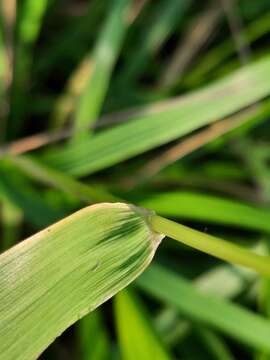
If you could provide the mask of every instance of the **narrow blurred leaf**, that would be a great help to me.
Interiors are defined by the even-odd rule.
[[[8,170],[0,168],[0,190],[1,196],[8,200],[12,204],[20,208],[23,212],[24,217],[26,218],[29,223],[34,225],[38,227],[46,226],[58,220],[66,214],[61,211],[57,210],[53,208],[48,204],[46,202],[38,192],[34,190],[30,184],[17,172],[14,173],[5,171]]]
[[[53,151],[45,156],[46,161],[64,171],[79,176],[86,175],[113,165],[117,163],[185,135],[203,126],[252,104],[270,93],[270,84],[267,80],[270,74],[270,60],[269,56],[240,70],[210,86],[164,106],[162,110],[148,113],[119,126],[102,132],[88,140],[77,143],[62,150]]]
[[[172,1],[163,0],[159,2],[151,15],[150,20],[146,21],[146,26],[138,38],[138,43],[134,45],[134,50],[122,71],[120,72],[121,85],[128,84],[133,81],[142,73],[154,54],[158,52],[158,51],[178,25],[180,24],[182,19],[183,19],[187,9],[191,2],[191,0],[170,0]]]
[[[20,11],[20,17],[18,25],[18,29],[20,38],[22,42],[26,45],[32,45],[36,40],[40,30],[41,24],[42,19],[47,8],[47,6],[50,0],[42,0],[38,1],[32,0],[25,0],[21,6]]]
[[[235,46],[231,38],[230,38],[217,46],[211,50],[205,53],[205,55],[200,58],[198,63],[193,67],[191,73],[187,74],[186,81],[190,84],[199,83],[205,75],[212,71],[221,63],[224,61],[235,52]],[[267,13],[260,17],[257,18],[245,27],[245,35],[247,40],[251,44],[270,31],[270,13]]]
[[[6,50],[4,40],[3,20],[2,15],[2,10],[0,5],[0,99],[1,101],[4,85],[4,79],[6,67]]]
[[[226,199],[200,193],[184,192],[168,192],[166,193],[159,193],[147,196],[145,200],[141,201],[140,205],[147,208],[151,208],[161,215],[197,221],[205,221],[213,223],[224,224],[246,228],[253,230],[257,230],[266,232],[270,232],[270,224],[269,220],[270,216],[270,210],[260,208],[233,200]]]
[[[15,4],[14,0],[3,0],[0,4],[0,144],[6,140],[7,120],[6,116],[8,111],[7,103],[8,105],[9,95],[8,91],[12,76],[12,65],[11,56],[12,50],[10,44],[10,40],[8,33],[11,27],[14,20],[13,15],[13,11]]]
[[[232,299],[241,294],[257,277],[255,273],[246,269],[226,264],[223,264],[210,269],[197,277],[192,283],[200,292],[209,295],[217,296],[226,299]],[[162,339],[165,339],[170,345],[178,343],[182,339],[191,331],[192,327],[191,322],[181,318],[180,314],[175,307],[170,306],[166,308],[158,314],[155,320],[156,325],[159,331],[162,335]]]
[[[105,97],[112,71],[121,48],[123,38],[128,26],[128,10],[132,0],[114,0],[113,5],[109,12],[108,18],[100,34],[94,51],[93,56],[89,55],[89,68],[84,75],[87,79],[85,82],[85,86],[79,97],[77,111],[76,109],[74,124],[74,137],[79,138],[88,126],[96,120],[100,112],[103,101]]]
[[[123,359],[128,360],[138,360],[136,359],[145,360],[151,359],[160,360],[168,360],[171,358],[159,339],[143,306],[135,296],[135,295],[127,291],[123,291],[117,295],[115,301],[115,306],[116,320],[119,340]]]
[[[257,279],[257,274],[245,268],[235,266],[227,264],[223,264],[218,266],[210,268],[209,270],[203,273],[199,276],[193,281],[195,287],[202,292],[206,294],[212,294],[216,296],[228,299],[232,299],[241,294],[241,293],[246,287]]]
[[[107,4],[99,0],[93,0],[84,5],[87,7],[81,16],[73,16],[69,18],[69,22],[56,33],[55,32],[52,40],[45,44],[44,49],[41,49],[41,55],[38,59],[34,69],[42,81],[51,73],[54,71],[55,65],[57,67],[64,63],[74,63],[74,60],[78,62],[85,53],[96,38],[96,34],[98,33],[100,23],[100,19],[104,17],[104,12]],[[76,44],[76,52],[74,52],[74,47],[70,44]]]
[[[8,124],[9,136],[17,135],[22,127],[23,125],[23,117],[25,113],[26,98],[25,98],[28,88],[32,62],[33,51],[33,47],[38,37],[42,22],[49,0],[26,0],[17,3],[17,13],[15,54],[15,58],[13,80],[11,92],[10,118]]]
[[[19,240],[22,220],[23,220],[23,212],[6,198],[1,195],[1,188],[0,191],[0,220],[1,224],[0,251],[4,251],[13,245]]]
[[[110,360],[110,341],[105,327],[103,321],[101,312],[98,309],[93,312],[82,318],[79,323],[78,332],[79,337],[78,340],[80,346],[80,350],[81,354],[80,360],[88,360],[92,359],[97,360]]]
[[[189,284],[189,282],[180,276],[160,266],[153,265],[137,281],[138,285],[153,296],[173,307],[186,316],[196,321],[213,326],[213,327],[250,346],[270,352],[270,344],[269,340],[270,326],[270,322],[261,316],[236,305],[212,296],[203,295]]]
[[[212,356],[213,359],[218,360],[233,360],[234,358],[224,340],[214,332],[206,328],[202,327],[197,327],[196,330],[196,335],[199,336],[200,340],[201,340],[208,351]]]
[[[259,307],[260,312],[264,314],[269,320],[270,316],[270,282],[268,278],[262,278],[261,281],[259,295],[258,293],[259,299]],[[259,352],[257,355],[256,360],[269,360],[270,356],[269,352],[268,352],[262,351],[264,352]],[[269,248],[270,250],[269,244],[266,244],[267,252],[269,255]]]
[[[79,199],[88,203],[108,201],[115,201],[118,199],[100,186],[96,185],[91,185],[78,181],[74,179],[70,176],[49,167],[36,160],[26,156],[18,156],[16,157],[9,157],[5,159],[5,162],[14,166],[19,169],[27,175],[33,179],[35,179],[42,183],[47,185],[52,186],[65,192],[75,196]]]
[[[34,359],[58,336],[69,326],[107,300],[137,277],[147,266],[150,262],[160,241],[161,237],[153,233],[147,224],[146,215],[140,209],[124,204],[104,204],[106,203],[85,208],[29,238],[18,245],[3,253],[0,257],[0,352],[3,360],[18,359]]]

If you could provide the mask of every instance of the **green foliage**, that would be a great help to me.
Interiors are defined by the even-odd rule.
[[[185,192],[161,192],[163,193],[152,194],[148,194],[145,200],[139,203],[146,208],[153,209],[158,213],[167,217],[205,221],[209,223],[226,224],[233,226],[241,227],[264,232],[269,233],[270,229],[270,225],[269,220],[270,214],[269,210],[259,208],[251,205],[238,202],[237,201],[199,193]]]
[[[74,128],[77,130],[74,134],[76,137],[85,133],[85,129],[94,122],[99,114],[108,87],[111,74],[119,52],[121,48],[122,41],[128,25],[128,11],[130,7],[131,0],[115,0],[109,14],[109,18],[102,31],[99,39],[97,43],[92,56],[89,56],[90,68],[90,74],[83,74],[87,78],[86,83],[80,95],[78,106],[76,111]]]
[[[133,118],[127,123],[101,133],[90,139],[80,142],[61,150],[53,151],[45,157],[46,162],[61,170],[77,176],[84,176],[113,165],[158,146],[178,138],[203,126],[213,122],[218,118],[227,116],[234,112],[252,104],[270,93],[270,86],[267,80],[270,75],[270,58],[266,58],[239,71],[235,74],[231,75],[208,87],[167,104],[160,104],[161,110],[153,110],[145,114],[142,109],[138,118]],[[237,97],[233,94],[237,89]]]
[[[117,295],[115,301],[115,310],[119,341],[123,358],[127,360],[140,359],[144,360],[150,357],[154,359],[167,360],[171,358],[159,339],[157,334],[142,305],[131,292],[123,291]]]
[[[33,359],[53,342],[41,356],[43,360],[63,358],[106,360],[141,358],[207,360],[251,359],[268,360],[270,356],[269,339],[269,279],[247,269],[225,263],[209,254],[253,268],[265,275],[269,274],[270,162],[270,49],[270,8],[268,0],[223,1],[218,5],[214,2],[198,2],[190,0],[117,0],[109,1],[1,0],[0,5],[0,250],[0,359]],[[126,212],[112,215],[82,209],[89,205],[108,202],[135,204],[184,225],[160,218],[151,226],[183,243],[205,251],[208,255],[167,239],[159,248],[154,264],[135,282],[135,291],[126,290],[118,294],[113,305],[110,301],[86,315],[91,310],[111,296],[138,276],[152,259],[148,225],[139,213],[124,206]],[[121,217],[127,212],[138,225],[129,227]],[[96,259],[97,252],[109,265],[105,269]],[[145,247],[147,253],[137,259],[136,252]],[[117,271],[115,259],[128,268]],[[107,234],[115,225],[119,236]],[[69,326],[68,333],[53,341]],[[103,237],[107,238],[103,245],[96,243]]]
[[[58,223],[38,233],[0,256],[0,320],[1,326],[0,335],[1,339],[0,350],[2,359],[30,359],[35,358],[58,336],[69,326],[107,300],[137,277],[141,273],[151,260],[161,237],[152,233],[144,218],[139,211],[127,205],[117,204],[96,205],[83,209]]]
[[[92,358],[96,360],[110,360],[110,341],[100,310],[95,310],[97,311],[92,312],[81,319],[78,329],[78,341],[80,346],[81,352],[81,358],[86,360]]]
[[[138,285],[146,291],[157,298],[176,308],[180,312],[193,319],[212,326],[224,332],[229,335],[238,339],[250,346],[261,348],[269,352],[270,348],[269,340],[270,322],[262,317],[254,314],[235,305],[226,302],[219,299],[214,296],[210,297],[203,295],[198,292],[183,278],[160,266],[153,266],[138,280]]]

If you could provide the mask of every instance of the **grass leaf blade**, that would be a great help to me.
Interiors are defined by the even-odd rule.
[[[171,358],[160,341],[150,321],[144,308],[135,295],[125,290],[116,295],[115,304],[115,310],[119,341],[123,357],[126,360],[134,360],[138,359],[143,360],[148,360],[149,358],[157,360],[168,360]]]
[[[3,360],[12,359],[34,359],[58,336],[69,326],[107,300],[137,277],[151,261],[161,237],[156,235],[151,231],[141,210],[124,204],[108,204],[104,203],[85,208],[31,237],[0,255],[0,352]]]
[[[177,309],[178,311],[194,320],[210,325],[230,336],[241,341],[250,346],[270,352],[269,334],[270,332],[270,322],[262,317],[240,307],[213,296],[209,297],[200,293],[189,284],[187,280],[176,274],[160,266],[152,265],[137,282],[139,286],[152,295]]]
[[[203,89],[165,105],[161,105],[161,109],[144,114],[126,123],[98,134],[86,140],[63,149],[54,150],[45,156],[44,160],[61,170],[77,176],[84,176],[113,165],[185,135],[220,118],[227,116],[246,107],[267,96],[270,92],[270,83],[266,80],[270,75],[270,57],[268,56],[262,59]]]

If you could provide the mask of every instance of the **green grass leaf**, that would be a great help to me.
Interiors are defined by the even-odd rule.
[[[21,224],[23,219],[23,212],[16,206],[7,199],[1,193],[1,188],[0,191],[1,216],[0,224],[1,228],[1,235],[0,248],[2,251],[7,249],[16,243],[20,237]]]
[[[113,202],[119,200],[110,193],[100,186],[96,185],[92,185],[81,182],[75,179],[70,176],[63,173],[47,166],[40,162],[28,156],[10,156],[5,158],[3,162],[14,167],[19,170],[32,179],[42,183],[60,190],[68,194],[70,194],[83,201],[89,204],[91,203],[98,202],[109,201]]]
[[[80,360],[87,360],[91,359],[98,360],[110,360],[110,341],[106,327],[103,321],[102,314],[99,309],[97,309],[81,319],[78,324],[78,342],[80,347],[80,351],[81,355]]]
[[[128,205],[117,203],[96,205],[85,208],[29,238],[1,255],[0,260],[0,351],[2,360],[19,359],[34,359],[58,336],[69,326],[107,300],[137,277],[149,265],[161,238],[150,230],[146,219],[147,215],[137,208]]]
[[[10,118],[8,124],[9,137],[17,135],[24,125],[24,118],[27,98],[26,95],[28,90],[33,56],[33,46],[37,40],[45,13],[46,12],[49,0],[41,0],[37,1],[33,0],[27,0],[18,3],[17,12],[16,35],[16,42],[14,51],[16,59],[20,59],[14,63],[12,89],[11,93]]]
[[[235,298],[241,294],[242,294],[245,289],[255,282],[257,278],[256,274],[243,268],[232,266],[227,264],[223,264],[212,268],[201,274],[192,281],[192,285],[201,293],[207,294],[209,296],[213,295],[214,296],[229,300]],[[181,316],[175,307],[171,306],[166,306],[163,310],[159,312],[155,320],[156,326],[161,334],[163,339],[170,345],[177,343],[190,332],[193,326],[192,322]],[[181,272],[181,267],[178,271]],[[205,327],[202,328],[206,331]]]
[[[135,295],[127,291],[123,291],[116,295],[115,302],[115,307],[116,321],[121,352],[124,360],[134,360],[138,359],[143,360],[153,359],[158,360],[168,360],[171,358],[164,346],[159,339],[149,318],[143,306],[135,296]]]
[[[0,8],[0,99],[2,99],[3,92],[4,88],[4,80],[6,68],[6,49],[4,41],[3,18],[3,16]]]
[[[235,45],[231,38],[213,48],[203,56],[197,60],[199,61],[193,68],[187,76],[186,80],[190,84],[199,83],[206,76],[217,68],[221,64],[231,56],[235,51]],[[268,12],[257,18],[245,27],[245,35],[250,45],[251,44],[266,34],[270,31],[270,13]]]
[[[172,0],[168,2],[167,0],[159,1],[151,16],[150,20],[146,21],[146,25],[137,39],[137,43],[135,43],[131,50],[131,55],[119,75],[119,85],[124,86],[122,87],[130,86],[130,83],[134,82],[145,69],[145,68],[150,62],[152,57],[159,51],[171,34],[183,19],[192,1],[190,0]]]
[[[269,233],[270,231],[270,224],[269,220],[270,216],[270,211],[266,209],[243,203],[237,201],[206,194],[189,192],[176,192],[167,192],[147,195],[145,200],[140,201],[141,206],[152,209],[161,215],[189,220],[214,223],[245,228],[247,229],[261,231]]]
[[[248,106],[266,96],[270,93],[270,85],[267,80],[270,74],[270,57],[268,56],[263,59],[238,71],[231,75],[201,90],[190,94],[183,98],[177,99],[168,104],[161,106],[161,110],[156,109],[140,116],[126,123],[98,134],[88,140],[79,142],[66,148],[52,151],[43,158],[49,163],[64,171],[77,176],[83,176],[113,165],[173,140],[189,133],[220,118],[227,116]]]
[[[216,360],[234,360],[234,358],[226,344],[224,340],[214,332],[208,329],[203,327],[200,327],[195,329],[196,334],[204,345],[208,351],[212,356],[211,358],[215,359]]]
[[[113,68],[121,48],[123,38],[129,24],[127,10],[129,9],[131,2],[130,0],[114,0],[112,9],[110,10],[108,19],[105,24],[94,50],[93,56],[89,56],[90,68],[90,73],[83,75],[87,77],[85,86],[79,97],[77,109],[75,113],[74,126],[74,137],[79,139],[85,131],[88,126],[96,120],[104,100]]]
[[[70,62],[73,64],[74,60],[78,63],[82,58],[82,57],[89,48],[89,45],[93,43],[97,36],[100,23],[100,19],[104,17],[104,14],[107,4],[99,0],[92,0],[91,2],[86,4],[85,11],[79,16],[72,16],[66,25],[53,34],[53,38],[51,38],[45,43],[44,41],[44,47],[41,51],[40,56],[36,61],[34,69],[35,75],[36,73],[43,83],[48,75],[52,73],[57,69],[61,68],[61,64]],[[71,44],[79,44],[75,52]],[[57,127],[58,124],[52,124],[52,125]]]
[[[176,308],[179,312],[195,321],[210,325],[228,335],[239,340],[247,345],[270,352],[270,344],[269,340],[270,326],[270,321],[235,304],[230,303],[216,297],[204,295],[197,290],[186,280],[180,276],[160,266],[153,265],[137,280],[137,284],[144,290],[160,300]]]
[[[3,198],[11,204],[21,209],[26,220],[31,224],[39,228],[43,226],[47,226],[58,220],[67,214],[65,211],[61,211],[50,206],[39,193],[31,185],[23,176],[16,171],[13,171],[9,168],[0,168],[0,199]]]

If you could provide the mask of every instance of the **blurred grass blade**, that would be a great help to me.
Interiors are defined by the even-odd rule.
[[[205,44],[206,44],[216,31],[217,26],[223,13],[223,8],[214,2],[210,2],[205,9],[196,16],[192,22],[188,25],[187,29],[178,42],[175,49],[167,62],[164,69],[161,73],[159,81],[159,88],[172,88],[175,84],[180,82],[183,75],[194,61],[197,55]]]
[[[92,98],[95,100],[96,93],[99,91],[99,99],[98,103],[90,108],[90,104],[88,111],[91,110],[87,119],[85,116],[86,125],[90,125],[96,120],[96,116],[100,113],[101,108],[108,85],[108,81],[115,66],[113,66],[119,55],[124,36],[130,26],[138,16],[148,0],[142,0],[140,4],[127,2],[126,7],[125,21],[120,23],[114,24],[115,16],[119,10],[116,2],[100,37],[96,44],[95,52],[85,55],[69,78],[64,92],[57,101],[51,116],[51,123],[54,128],[60,128],[66,123],[75,106],[81,92],[83,92],[82,97],[88,98],[90,103]],[[111,57],[111,63],[104,59],[99,63],[96,62],[101,60],[98,57],[101,47],[107,47],[112,52]],[[93,84],[94,76],[103,76],[103,85],[99,83],[101,89],[96,89],[97,84]],[[108,32],[109,24],[112,31],[116,28],[115,34]],[[94,10],[100,6],[101,2],[94,5]],[[93,9],[88,16],[93,19]],[[77,118],[75,118],[75,123],[78,118],[80,109],[77,110]],[[87,81],[89,86],[86,88]],[[113,42],[110,41],[113,36]]]
[[[77,143],[63,150],[53,151],[45,156],[46,161],[52,165],[66,172],[79,176],[83,176],[105,168],[178,138],[204,126],[254,103],[270,93],[270,84],[267,80],[270,75],[270,56],[240,70],[208,87],[168,104],[160,111],[156,110],[145,115],[144,114],[126,123],[98,134],[86,141]]]
[[[97,308],[97,310],[89,314],[81,319],[79,323],[78,332],[79,337],[78,340],[80,346],[80,350],[81,354],[80,360],[88,360],[92,359],[97,360],[110,360],[110,341],[103,321],[101,312]]]
[[[258,293],[259,301],[259,311],[264,314],[269,320],[270,316],[270,280],[267,278],[262,278],[261,280],[259,294]],[[266,352],[266,354],[264,351],[257,353],[256,360],[269,360],[270,358],[270,354]],[[269,250],[270,248],[269,243],[269,239],[266,240],[268,240],[265,246],[267,254],[269,254]]]
[[[81,182],[64,173],[51,168],[36,160],[26,156],[16,156],[5,158],[4,162],[15,167],[31,178],[49,186],[52,186],[66,193],[70,194],[83,201],[89,204],[95,202],[112,201],[117,201],[119,200],[104,188],[98,185],[92,185]]]
[[[179,312],[192,319],[210,325],[228,335],[250,346],[270,352],[270,344],[269,340],[270,326],[270,322],[262,317],[243,308],[220,299],[213,296],[210,297],[203,295],[190,285],[189,282],[180,276],[160,266],[152,265],[137,281],[138,285],[153,296],[176,308]]]
[[[214,267],[198,276],[193,282],[195,287],[205,294],[212,294],[216,296],[228,299],[232,299],[241,294],[247,286],[253,283],[257,280],[257,274],[245,268],[230,265],[226,264],[224,264]]]
[[[158,360],[168,360],[171,358],[160,341],[151,323],[143,306],[135,296],[135,295],[127,291],[123,291],[117,295],[115,299],[115,307],[116,321],[120,346],[123,360],[136,360],[138,359],[143,360],[153,359]]]
[[[100,112],[103,101],[105,97],[112,71],[120,50],[121,48],[123,38],[128,26],[128,10],[132,0],[114,0],[113,5],[109,12],[109,17],[105,24],[95,48],[93,56],[89,55],[89,72],[83,75],[87,77],[85,86],[79,97],[77,110],[76,110],[74,122],[74,137],[79,138],[88,126],[96,120]]]
[[[224,340],[214,332],[206,328],[202,327],[198,327],[195,329],[196,333],[196,334],[212,356],[213,359],[218,360],[233,360],[234,358]]]
[[[49,225],[58,220],[62,217],[65,216],[65,212],[61,211],[50,206],[42,197],[39,192],[36,191],[27,180],[16,171],[6,171],[7,169],[0,168],[0,196],[13,205],[19,208],[23,211],[24,216],[27,221],[28,222],[38,228]]]
[[[15,19],[14,9],[15,9],[15,0],[3,0],[0,4],[0,144],[4,141],[6,137],[7,123],[7,117],[9,95],[8,91],[12,77],[12,37],[12,33],[13,23]]]
[[[86,56],[79,64],[77,68],[73,72],[69,78],[65,87],[64,91],[57,100],[51,115],[50,120],[51,127],[59,129],[65,125],[69,119],[69,117],[74,110],[77,101],[80,94],[84,89],[86,83],[92,72],[92,62],[90,56]]]
[[[150,262],[153,256],[161,238],[150,230],[146,219],[147,215],[137,208],[124,204],[107,204],[106,203],[85,208],[29,238],[18,245],[3,253],[0,257],[0,351],[2,360],[15,359],[34,359],[58,336],[69,326],[107,300],[137,277]]]
[[[211,195],[189,192],[176,192],[167,192],[147,195],[145,200],[139,202],[141,206],[152,209],[161,215],[166,216],[190,220],[230,225],[270,233],[270,210],[260,208],[233,200],[231,200]]]
[[[257,277],[255,273],[246,269],[225,264],[222,264],[202,273],[192,281],[193,285],[202,293],[226,299],[232,299],[239,295],[257,279]],[[176,343],[190,332],[193,324],[185,319],[181,319],[180,315],[174,307],[167,307],[159,313],[155,320],[156,326],[159,331],[162,335],[162,339],[164,339],[171,345]]]
[[[0,196],[1,216],[0,221],[1,231],[0,252],[4,251],[13,245],[19,240],[22,220],[23,220],[23,212],[15,205],[2,196],[1,195],[1,188],[0,190]]]
[[[49,0],[26,0],[22,2],[18,2],[17,11],[16,35],[17,35],[15,47],[15,58],[13,79],[11,95],[10,118],[8,124],[9,137],[16,136],[19,132],[23,125],[23,118],[25,110],[26,99],[25,97],[29,84],[30,70],[32,65],[33,47],[38,37],[44,15],[46,11]]]
[[[74,62],[74,60],[79,61],[93,42],[96,38],[96,34],[98,33],[100,21],[104,16],[104,12],[107,4],[99,0],[93,0],[84,5],[86,6],[85,12],[79,16],[71,17],[67,25],[61,28],[57,33],[54,33],[53,40],[44,46],[44,50],[42,50],[40,58],[36,59],[37,61],[34,71],[42,82],[49,74],[54,72],[61,64],[65,63]],[[77,44],[76,52],[75,54],[74,49],[70,44]]]
[[[188,84],[192,85],[200,83],[204,77],[210,72],[216,69],[216,67],[231,56],[235,51],[235,47],[232,39],[229,39],[209,51],[203,56],[199,60],[198,64],[196,64],[190,73],[186,75],[186,80]],[[256,19],[246,26],[245,35],[247,39],[250,44],[257,40],[261,37],[266,34],[270,31],[270,14],[269,12]]]
[[[158,3],[154,12],[149,21],[146,22],[147,25],[139,36],[139,43],[134,46],[131,50],[132,54],[122,71],[120,73],[120,79],[119,79],[121,86],[128,86],[129,83],[134,81],[144,70],[149,61],[154,54],[157,53],[161,46],[163,45],[177,25],[179,25],[185,14],[186,10],[190,4],[192,0],[170,0],[172,1],[163,0]]]
[[[21,10],[18,28],[20,38],[23,43],[24,44],[29,46],[33,44],[36,40],[40,30],[42,20],[46,10],[49,2],[54,0],[41,0],[37,2],[34,0],[24,0],[24,1],[20,10]]]
[[[7,57],[4,39],[4,33],[3,16],[1,6],[0,4],[0,100],[2,100],[3,91],[4,89],[5,79],[6,63],[6,59]],[[0,138],[1,140],[1,136],[0,134]],[[0,130],[1,132],[1,127]]]

